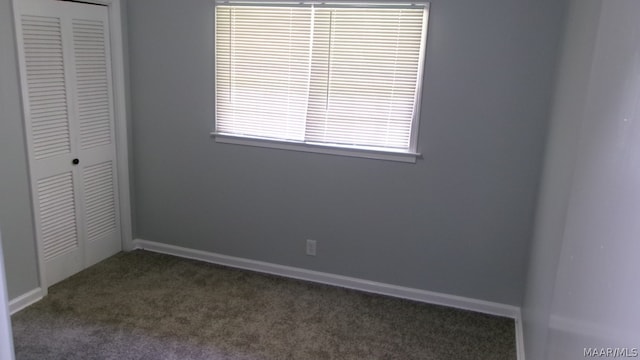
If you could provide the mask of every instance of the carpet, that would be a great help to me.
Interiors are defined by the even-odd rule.
[[[118,254],[51,287],[48,297],[12,316],[16,356],[17,360],[72,359],[218,359],[241,360],[294,359],[345,359],[516,360],[514,321],[510,319],[405,300],[241,270],[139,250]]]

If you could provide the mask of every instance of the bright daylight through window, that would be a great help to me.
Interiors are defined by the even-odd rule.
[[[347,152],[395,153],[415,156],[420,92],[429,4],[394,2],[247,2],[219,1],[216,5],[215,32],[215,117],[215,137],[226,139],[239,139],[284,145],[296,144],[315,149],[337,148]]]

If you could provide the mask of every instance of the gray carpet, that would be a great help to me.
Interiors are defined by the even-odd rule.
[[[17,359],[244,359],[248,360],[277,359],[432,359],[515,360],[514,321],[509,319],[425,304],[239,270],[142,251],[116,255],[50,288],[46,298],[12,317]]]

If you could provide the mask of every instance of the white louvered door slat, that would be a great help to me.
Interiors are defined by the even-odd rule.
[[[74,53],[76,65],[76,81],[78,96],[77,104],[78,108],[78,118],[80,129],[80,146],[83,149],[112,144],[110,101],[109,96],[110,88],[108,79],[105,43],[105,23],[101,20],[74,19],[72,21],[73,31]]]
[[[108,9],[103,6],[48,0],[21,0],[16,2],[16,29],[19,46],[19,55],[32,190],[40,258],[44,267],[45,285],[49,286],[121,250],[116,175],[113,106],[111,79],[108,19]],[[72,159],[79,159],[79,164],[73,165]]]
[[[39,209],[45,260],[49,260],[59,255],[73,250],[78,247],[78,238],[76,218],[76,209],[74,195],[73,177],[71,172],[68,172],[46,178],[40,179],[37,184],[38,190],[37,196],[40,203]]]
[[[69,127],[62,41],[62,31],[60,18],[45,16],[23,15],[21,20],[24,43],[28,99],[31,112],[31,130],[34,138],[33,151],[35,159],[43,159],[71,153],[71,136]]]
[[[100,237],[117,230],[116,209],[114,198],[113,166],[112,162],[109,161],[85,167],[83,171],[86,223],[87,229],[87,240],[91,242],[100,239]]]

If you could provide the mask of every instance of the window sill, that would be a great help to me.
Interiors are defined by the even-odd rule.
[[[318,144],[260,138],[232,135],[212,132],[210,136],[214,137],[216,142],[223,143],[288,150],[317,153],[344,156],[393,161],[411,163],[415,163],[417,158],[421,156],[420,153],[396,151],[392,151],[384,149],[373,149],[369,148]]]

